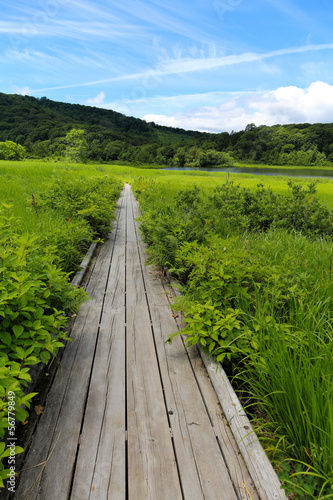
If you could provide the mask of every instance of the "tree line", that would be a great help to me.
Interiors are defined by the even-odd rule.
[[[232,165],[235,161],[281,165],[306,165],[310,166],[329,165],[333,162],[333,124],[297,124],[269,126],[250,124],[242,131],[236,132],[207,133],[166,127],[131,117],[109,110],[83,105],[62,103],[43,98],[39,99],[28,96],[0,94],[0,158],[4,159],[4,142],[9,141],[23,147],[28,158],[62,158],[70,156],[78,158],[77,161],[108,162],[117,161],[141,164],[169,165],[183,167],[206,167],[222,165]],[[73,153],[75,147],[75,137],[81,141],[79,152]]]

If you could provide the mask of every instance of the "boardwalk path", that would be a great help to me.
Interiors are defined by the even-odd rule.
[[[195,348],[186,352],[181,338],[176,338],[171,345],[165,343],[166,337],[177,329],[162,282],[149,266],[144,266],[145,252],[135,220],[139,213],[130,187],[126,184],[118,205],[118,218],[114,230],[103,246],[90,276],[87,291],[92,299],[81,307],[71,334],[73,341],[67,345],[24,467],[15,498],[58,500],[112,499],[117,500],[200,500],[259,500],[229,429],[222,419],[218,401]]]

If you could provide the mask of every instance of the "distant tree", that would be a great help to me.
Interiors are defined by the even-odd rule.
[[[70,161],[77,162],[81,162],[83,163],[87,161],[87,153],[88,147],[87,142],[85,136],[85,131],[78,129],[73,129],[66,134],[66,141],[67,145],[66,152],[67,157]]]
[[[117,160],[119,157],[121,153],[125,148],[125,143],[122,141],[116,140],[118,141],[112,141],[108,142],[104,148],[103,153],[103,159],[106,161],[110,161]]]
[[[248,124],[245,128],[245,132],[247,132],[252,131],[256,129],[256,127],[255,123],[252,123]]]
[[[230,166],[234,164],[234,159],[228,153],[224,152],[220,152],[213,150],[208,150],[204,152],[202,151],[198,154],[197,160],[194,164],[194,166],[199,167],[213,167],[222,166],[227,165],[225,166]]]
[[[0,142],[0,159],[3,160],[23,160],[25,156],[26,152],[25,148],[23,146],[12,141],[7,141],[3,142]]]

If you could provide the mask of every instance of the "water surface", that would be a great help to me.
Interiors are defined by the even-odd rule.
[[[222,167],[216,168],[204,167],[200,168],[182,167],[168,167],[163,170],[184,171],[190,171],[197,172],[195,171],[208,172],[222,172],[235,174],[240,173],[244,173],[257,175],[280,176],[294,177],[313,178],[324,178],[333,179],[333,169],[307,168],[282,168],[276,167],[270,168],[260,167]]]

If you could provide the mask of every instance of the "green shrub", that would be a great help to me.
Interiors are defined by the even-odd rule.
[[[23,146],[12,141],[6,141],[4,142],[0,142],[0,160],[8,160],[12,161],[23,160],[25,156],[26,152],[24,147]]]
[[[46,192],[42,193],[41,198],[41,206],[49,209],[55,210],[67,219],[83,219],[89,224],[95,236],[103,236],[110,228],[111,223],[114,218],[114,213],[116,206],[116,201],[119,197],[122,186],[122,183],[117,179],[107,175],[103,177],[96,177],[80,179],[62,176],[56,179]]]
[[[31,380],[29,370],[31,366],[41,362],[47,363],[63,344],[63,340],[67,339],[63,329],[66,323],[66,314],[78,307],[86,295],[82,290],[71,287],[68,281],[68,275],[55,265],[55,258],[51,249],[46,248],[41,252],[38,237],[22,234],[17,220],[8,213],[1,211],[0,216],[0,438],[2,438],[11,421],[8,412],[10,397],[15,395],[15,418],[23,423],[28,414],[25,408],[30,406],[30,401],[34,394],[25,394],[25,388]],[[0,486],[7,473],[0,463]],[[1,457],[5,458],[9,452],[0,444]]]
[[[315,196],[316,191],[315,184],[309,184],[306,189],[292,181],[288,181],[289,192],[287,196],[279,195],[259,184],[255,191],[229,183],[216,188],[210,198],[212,204],[215,209],[215,217],[227,219],[231,226],[242,226],[251,230],[258,230],[265,231],[272,227],[278,227],[290,230],[294,229],[310,236],[326,235],[333,238],[333,213],[319,202]]]
[[[57,262],[65,272],[72,273],[78,270],[81,262],[91,243],[94,239],[94,232],[86,220],[78,218],[73,219],[67,219],[63,218],[62,223],[59,225],[45,231],[40,241],[41,246],[45,245],[47,247],[52,246],[53,248],[55,258]]]

